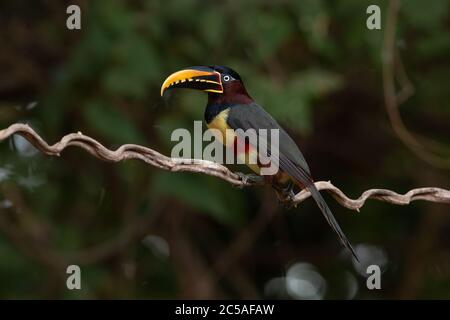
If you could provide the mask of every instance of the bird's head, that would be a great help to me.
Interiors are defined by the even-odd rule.
[[[161,87],[161,97],[168,90],[176,88],[189,88],[204,91],[209,93],[209,98],[215,100],[231,102],[241,102],[242,99],[246,102],[251,99],[246,90],[239,74],[230,68],[222,66],[195,66],[183,69],[172,74],[164,81]]]

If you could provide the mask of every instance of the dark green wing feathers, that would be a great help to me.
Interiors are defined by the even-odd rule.
[[[337,235],[340,241],[352,254],[358,260],[356,254],[349,241],[344,234],[325,201],[315,186],[309,168],[303,155],[294,141],[264,109],[255,103],[246,105],[235,105],[230,108],[227,120],[228,125],[233,129],[240,129],[244,130],[253,129],[257,130],[260,129],[279,129],[279,138],[280,142],[279,149],[279,168],[286,173],[292,178],[307,188],[316,202],[330,226]],[[270,154],[270,144],[268,144],[268,151]]]
[[[274,118],[261,107],[257,103],[245,105],[233,105],[229,110],[227,122],[230,127],[237,130],[239,128],[243,130],[252,129],[268,129],[266,130],[275,129],[279,129],[279,141],[280,139],[279,153],[290,159],[296,164],[302,167],[309,175],[309,168],[303,155],[296,144],[283,128],[281,128]]]

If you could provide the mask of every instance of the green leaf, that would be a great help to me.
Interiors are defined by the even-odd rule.
[[[448,14],[449,4],[448,0],[433,0],[432,5],[430,2],[421,0],[409,0],[403,3],[401,10],[411,25],[417,28],[427,30],[436,29],[441,26],[444,22]]]
[[[137,130],[132,122],[120,112],[116,109],[106,106],[100,101],[87,102],[83,110],[83,115],[86,122],[99,133],[108,138],[113,142],[120,144],[127,143],[143,143],[145,140],[138,130]]]
[[[161,71],[158,63],[159,59],[151,46],[147,44],[145,39],[142,39],[136,36],[128,36],[120,41],[112,50],[112,59],[114,64],[106,73],[102,81],[103,86],[106,92],[112,95],[122,95],[126,97],[139,98],[143,98],[148,93],[148,89],[151,83],[160,80]]]
[[[211,180],[215,178],[201,176],[190,174],[159,172],[153,181],[152,192],[156,192],[154,196],[159,196],[163,195],[173,197],[189,205],[194,208],[210,215],[223,223],[234,225],[238,224],[242,222],[243,217],[238,194],[236,194],[237,190],[233,190],[229,185],[221,184]]]

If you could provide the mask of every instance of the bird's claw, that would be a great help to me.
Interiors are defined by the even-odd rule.
[[[290,194],[283,199],[279,199],[279,203],[286,209],[291,209],[297,206],[297,204],[295,201],[295,195]]]
[[[282,189],[278,192],[279,197],[278,198],[280,203],[284,208],[288,209],[292,209],[292,208],[297,206],[297,204],[295,201],[295,193],[293,189],[291,184],[288,185],[288,186]]]
[[[253,174],[245,174],[241,172],[236,172],[235,174],[239,177],[242,182],[242,184],[238,186],[237,187],[241,189],[242,188],[249,183],[260,183],[263,181],[263,177]]]
[[[248,179],[246,175],[244,173],[240,172],[235,172],[235,173],[239,178],[242,182],[242,184],[236,186],[236,188],[241,189],[243,189],[244,185],[248,184],[247,183],[247,179]]]

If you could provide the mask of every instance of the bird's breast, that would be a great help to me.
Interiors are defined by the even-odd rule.
[[[227,121],[229,109],[227,109],[222,111],[213,118],[207,125],[209,129],[216,129],[213,133],[218,141],[222,143],[225,146],[232,149],[237,158],[238,158],[249,167],[256,173],[259,174],[260,170],[258,163],[250,163],[249,160],[258,158],[256,151],[248,142],[238,143],[238,138],[233,129],[228,125]]]
[[[236,137],[233,129],[229,127],[227,121],[229,109],[225,109],[219,113],[206,124],[209,129],[214,129],[217,131],[213,132],[217,139],[224,145],[230,148],[234,143]]]

